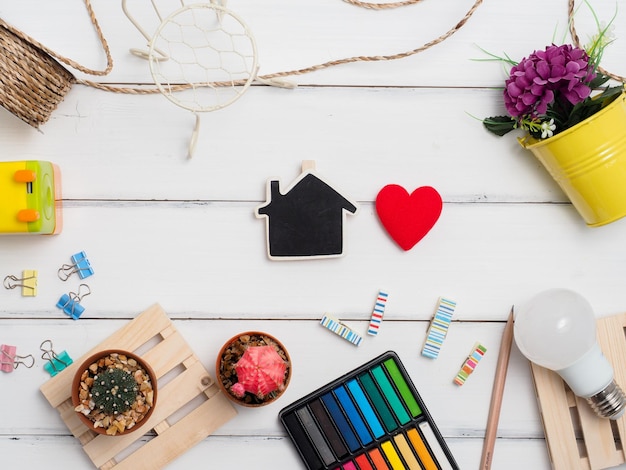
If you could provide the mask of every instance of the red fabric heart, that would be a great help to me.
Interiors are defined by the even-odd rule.
[[[420,187],[414,190],[410,195],[402,186],[391,184],[382,188],[376,199],[376,209],[379,219],[390,236],[403,250],[408,251],[428,233],[437,221],[442,211],[442,200],[440,195],[434,188],[427,186]]]

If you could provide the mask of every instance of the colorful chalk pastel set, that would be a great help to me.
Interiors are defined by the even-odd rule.
[[[308,470],[455,470],[460,469],[395,351],[389,351],[282,409],[278,415]]]

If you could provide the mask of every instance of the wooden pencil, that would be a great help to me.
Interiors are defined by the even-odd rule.
[[[514,311],[512,306],[502,337],[492,393],[489,412],[486,429],[480,466],[479,470],[490,470],[492,462],[496,437],[505,383],[513,337]]]

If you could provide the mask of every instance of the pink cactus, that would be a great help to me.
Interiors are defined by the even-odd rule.
[[[285,374],[287,366],[285,362],[275,350],[272,346],[251,346],[244,353],[244,354],[234,367],[239,381],[231,387],[231,392],[236,396],[240,398],[244,396],[245,392],[253,394],[262,399],[272,392],[284,389]]]
[[[246,391],[244,387],[241,383],[236,383],[231,386],[230,390],[235,397],[240,398],[240,399],[244,397]]]

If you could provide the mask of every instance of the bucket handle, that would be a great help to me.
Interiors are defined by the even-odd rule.
[[[574,43],[575,47],[582,49],[579,37],[576,30],[574,22],[575,10],[575,0],[568,0],[568,19],[570,34]],[[608,71],[600,66],[596,67],[599,72],[619,82],[626,83],[626,77],[614,74]]]

